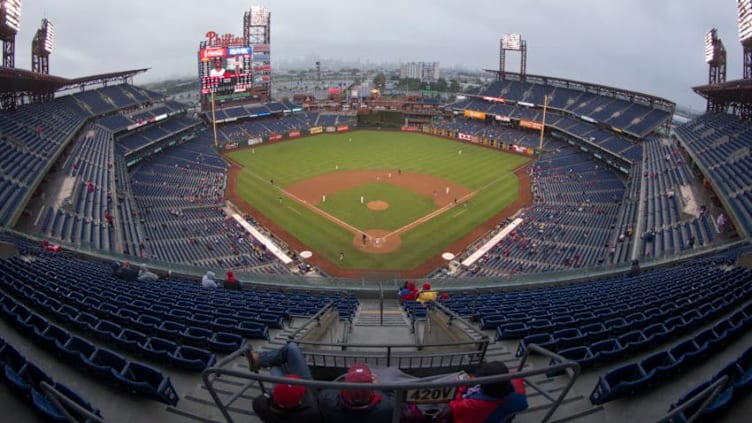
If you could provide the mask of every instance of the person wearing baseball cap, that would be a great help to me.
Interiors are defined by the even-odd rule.
[[[343,423],[352,422],[356,420],[360,423],[384,423],[391,422],[392,410],[394,406],[393,396],[371,389],[343,389],[339,390],[331,389],[321,391],[319,395],[319,403],[324,421],[328,423]],[[351,384],[371,384],[377,381],[367,364],[357,362],[351,365],[344,377],[344,382]]]
[[[253,400],[253,410],[264,423],[322,423],[321,416],[315,396],[304,386],[293,383],[295,380],[312,379],[304,356],[296,343],[290,343],[279,349],[259,352],[251,350],[246,351],[246,356],[251,370],[257,373],[259,368],[270,368],[270,373],[275,376],[285,377],[290,383],[276,383],[270,392],[265,392]]]

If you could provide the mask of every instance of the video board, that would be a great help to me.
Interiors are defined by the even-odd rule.
[[[252,87],[253,67],[253,48],[249,46],[232,46],[228,47],[220,46],[207,47],[199,50],[201,87],[201,94],[206,95],[212,94],[219,95],[237,94],[246,92]]]

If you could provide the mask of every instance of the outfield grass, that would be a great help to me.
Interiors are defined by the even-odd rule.
[[[512,171],[527,162],[528,158],[421,134],[395,132],[358,131],[350,133],[322,135],[235,151],[228,155],[245,167],[238,177],[239,195],[317,253],[336,262],[340,251],[344,251],[346,259],[340,265],[345,268],[381,270],[414,268],[431,256],[440,252],[515,200],[518,194],[518,180]],[[476,192],[467,208],[457,207],[402,235],[402,247],[400,251],[388,254],[363,254],[352,246],[353,234],[287,198],[280,204],[279,188],[315,176],[334,172],[337,167],[340,171],[363,169],[395,169],[432,175],[454,181]],[[359,188],[329,196],[326,203],[319,206],[332,214],[349,219],[366,219],[359,212]],[[427,214],[430,210],[423,212],[418,201],[414,206],[396,208],[404,211],[392,216],[387,223],[379,223],[379,228],[388,229],[404,226],[400,222]],[[400,188],[383,184],[373,184],[388,190],[381,199],[392,204],[400,204],[409,197],[420,197],[413,193],[401,199]],[[370,224],[352,220],[358,228],[370,229]]]
[[[355,227],[362,230],[377,229],[394,230],[404,226],[430,213],[438,208],[432,199],[402,188],[384,183],[369,183],[349,190],[345,190],[333,195],[328,196],[326,203],[319,203],[319,208]],[[390,207],[382,211],[371,210],[365,205],[371,200],[385,200],[389,202]],[[360,196],[364,197],[364,205],[360,204]]]

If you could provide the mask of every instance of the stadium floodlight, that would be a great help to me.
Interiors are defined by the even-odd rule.
[[[514,50],[518,51],[521,50],[521,35],[517,33],[504,33],[502,39],[502,48],[506,50]]]
[[[716,34],[717,30],[715,28],[710,30],[706,33],[705,40],[705,62],[709,64],[715,60],[715,46]]]
[[[0,25],[10,28],[13,32],[18,32],[20,28],[22,1],[20,0],[0,0]]]
[[[42,19],[42,28],[44,32],[45,36],[43,46],[44,46],[44,50],[47,54],[51,54],[53,50],[54,42],[54,27],[52,23],[46,19]]]
[[[752,38],[752,0],[737,0],[739,20],[738,19],[739,33],[739,38],[742,43]]]
[[[269,19],[269,11],[267,7],[263,6],[251,6],[251,20],[250,24],[256,26],[262,26],[267,24]]]

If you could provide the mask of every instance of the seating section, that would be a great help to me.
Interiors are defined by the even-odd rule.
[[[59,382],[55,382],[49,375],[32,362],[28,360],[14,347],[0,336],[0,366],[3,370],[3,380],[13,393],[26,402],[46,421],[66,422],[65,412],[76,417],[79,413],[63,402],[59,402],[64,409],[60,409],[45,392],[40,384],[45,383],[61,395],[93,414],[102,417],[100,411],[92,406],[88,401],[72,390]]]
[[[752,325],[752,307],[748,307],[720,321],[713,326],[702,331],[693,336],[682,341],[665,350],[658,351],[643,358],[639,361],[626,364],[610,370],[604,375],[600,377],[590,397],[592,404],[601,404],[623,397],[645,393],[650,388],[671,380],[672,376],[685,372],[689,369],[700,364],[712,356],[715,352],[731,342]],[[727,387],[705,411],[710,415],[730,405],[734,391],[734,386],[744,375],[747,370],[735,362],[714,376],[713,380],[724,374],[729,376],[731,380]]]
[[[351,124],[355,121],[352,115],[328,114],[315,112],[297,113],[270,116],[269,112],[263,113],[240,122],[225,123],[218,127],[218,139],[221,145],[227,142],[242,142],[252,138],[269,136],[275,134],[283,135],[292,131],[304,131],[312,127],[323,126],[333,126],[343,124]],[[235,119],[242,116],[234,116],[230,109],[222,112],[227,115],[227,119]],[[220,120],[219,114],[216,119]],[[308,132],[303,132],[304,136]]]
[[[579,89],[548,85],[531,82],[524,82],[510,80],[494,82],[480,92],[478,96],[487,96],[507,99],[517,102],[522,101],[540,106],[544,105],[544,97],[549,96],[548,107],[554,110],[559,110],[567,112],[575,116],[587,116],[590,120],[612,126],[640,137],[646,136],[671,117],[670,113],[663,109],[608,96],[599,96]]]
[[[127,360],[122,356],[105,348],[100,348],[85,338],[72,334],[50,322],[45,318],[4,292],[0,291],[2,303],[2,317],[19,331],[41,345],[70,365],[83,372],[92,374],[102,382],[127,391],[142,394],[152,399],[174,405],[178,402],[178,397],[168,377],[158,370],[141,363]],[[88,335],[98,327],[103,330],[102,325],[97,316],[84,312],[78,313],[74,308],[55,300],[51,302],[61,304],[60,308],[66,307],[60,316],[76,329]],[[46,304],[51,298],[45,296],[32,299],[28,296],[29,292],[20,291],[12,278],[6,278],[11,280],[10,285],[6,284],[1,287],[39,306],[42,301]],[[207,365],[214,362],[207,360]]]
[[[113,194],[115,190],[112,169],[114,159],[112,132],[98,125],[91,125],[84,128],[78,137],[73,141],[72,150],[64,164],[66,183],[73,186],[69,196],[60,207],[51,206],[44,209],[39,228],[42,234],[49,238],[89,248],[109,251],[113,249],[113,234],[106,218],[108,214],[114,213]]]
[[[724,376],[728,378],[725,384],[720,391],[700,413],[699,417],[701,421],[718,421],[725,412],[741,401],[747,398],[752,382],[752,347],[745,350],[738,358],[724,366],[710,379],[692,388],[679,397],[677,401],[671,405],[669,411],[676,409],[691,399]],[[676,417],[674,421],[689,421],[690,417],[696,414],[701,403],[697,403],[682,412]]]
[[[725,114],[707,114],[676,128],[676,134],[683,147],[687,149],[705,177],[713,181],[718,195],[724,197],[730,206],[729,213],[733,213],[749,236],[752,232],[752,156],[749,149],[752,144],[752,125],[733,116]]]
[[[182,133],[197,129],[201,126],[201,121],[187,116],[176,116],[160,122],[145,126],[141,129],[129,132],[123,136],[119,137],[117,143],[119,151],[125,154],[141,149],[149,145],[178,135]]]
[[[691,160],[672,141],[650,138],[645,141],[645,152],[644,171],[642,176],[646,202],[643,218],[641,257],[658,257],[675,254],[695,246],[704,246],[712,243],[718,234],[713,226],[714,220],[694,198],[691,185],[696,178],[689,164]]]
[[[626,185],[621,178],[611,170],[588,159],[574,148],[563,144],[556,144],[556,150],[543,154],[532,169],[532,188],[535,202],[520,215],[523,222],[472,266],[458,275],[465,277],[490,277],[528,273],[536,273],[594,266],[607,262],[622,263],[626,261],[627,255],[620,250],[618,255],[610,255],[611,247],[616,245],[619,238],[614,221],[625,213],[623,201]]]

